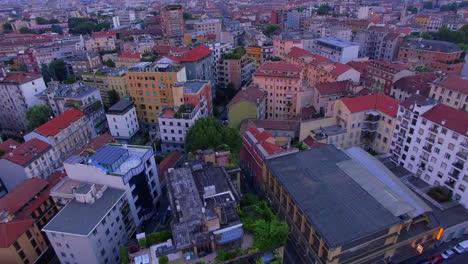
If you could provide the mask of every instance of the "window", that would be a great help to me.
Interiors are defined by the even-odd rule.
[[[16,250],[20,250],[20,246],[16,241],[13,243],[13,247],[14,246]]]
[[[102,249],[100,252],[101,256],[104,256],[105,254],[105,249]]]
[[[36,246],[35,251],[37,255],[41,255],[42,252],[41,251],[39,247],[37,247]]]
[[[27,237],[30,238],[32,237],[32,235],[30,231],[28,229],[26,232]]]
[[[34,247],[38,246],[37,245],[36,241],[34,240],[36,239],[32,239],[31,241],[31,245]]]
[[[56,244],[57,247],[62,247],[62,244],[58,242]]]
[[[18,254],[22,260],[23,259],[27,257],[26,256],[25,254],[22,250],[18,252]]]
[[[61,256],[64,257],[66,257],[66,253],[62,252],[61,251]]]
[[[446,153],[444,157],[447,159],[450,159],[451,155],[448,153]]]
[[[110,232],[109,229],[106,229],[105,233],[107,236]]]

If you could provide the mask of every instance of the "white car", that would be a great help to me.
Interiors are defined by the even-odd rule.
[[[441,254],[442,258],[444,259],[448,259],[454,256],[455,254],[455,252],[453,250],[449,249],[448,249],[442,253]]]

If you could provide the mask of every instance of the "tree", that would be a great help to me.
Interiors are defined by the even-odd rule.
[[[61,35],[62,33],[63,35],[63,29],[58,25],[52,25],[51,30],[53,32]]]
[[[433,2],[431,1],[427,1],[429,2],[424,2],[423,4],[423,8],[426,9],[433,9],[434,7]]]
[[[266,29],[265,29],[263,33],[267,36],[270,37],[279,29],[279,25],[273,24],[269,25],[268,25]]]
[[[41,65],[41,73],[45,82],[45,83],[49,83],[51,80],[52,76],[50,72],[49,66],[43,63]]]
[[[280,221],[276,216],[269,222],[262,219],[255,222],[254,228],[254,233],[255,233],[253,246],[263,252],[269,251],[284,245],[287,239],[289,229],[287,224],[283,221]]]
[[[327,3],[328,4],[324,4],[320,5],[318,9],[317,10],[317,15],[328,15],[331,10],[332,12],[333,8],[334,7],[332,7]]]
[[[22,62],[19,64],[19,71],[22,72],[28,72],[28,69],[26,64]]]
[[[21,27],[19,31],[20,31],[21,34],[30,34],[35,33],[34,30],[31,29],[27,27]]]
[[[44,105],[35,105],[26,110],[26,118],[28,122],[28,130],[32,130],[48,121],[51,114],[50,108]]]
[[[183,15],[184,20],[193,20],[194,19],[192,15],[192,14],[184,12]]]
[[[68,75],[67,71],[66,64],[63,60],[53,60],[49,65],[49,70],[53,79],[60,82],[64,81],[67,77]]]
[[[109,101],[110,105],[114,105],[116,103],[120,100],[120,96],[119,95],[115,89],[111,89],[113,90],[108,91]]]
[[[110,59],[109,59],[104,62],[104,64],[108,67],[113,68],[117,67],[116,66],[115,62]]]
[[[168,264],[169,262],[169,260],[167,256],[163,256],[158,259],[159,264]]]
[[[185,144],[185,148],[187,152],[191,152],[195,151],[199,149],[216,149],[216,147],[226,143],[230,148],[232,155],[235,155],[239,153],[242,143],[242,138],[238,130],[224,125],[218,120],[212,117],[199,118],[192,127],[188,131],[186,137]]]
[[[411,12],[412,14],[416,14],[418,11],[418,9],[414,6],[408,6],[407,9],[407,11]]]
[[[237,89],[236,91],[234,83],[230,82],[229,82],[226,88],[226,93],[228,100],[230,100],[236,95]]]
[[[36,17],[35,22],[36,20],[36,23],[40,25],[49,24],[49,20],[46,19],[42,17]]]
[[[130,261],[129,253],[127,248],[126,247],[122,247],[121,250],[121,258],[122,264],[128,264]]]
[[[63,81],[64,84],[72,84],[76,82],[76,77],[74,76],[68,76],[66,80]]]

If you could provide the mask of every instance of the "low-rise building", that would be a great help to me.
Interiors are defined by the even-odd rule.
[[[124,191],[134,222],[138,226],[152,217],[155,212],[155,207],[157,202],[161,196],[161,193],[156,164],[154,160],[154,152],[150,146],[142,146],[111,144],[107,144],[95,153],[85,153],[80,156],[76,155],[71,157],[64,162],[64,167],[67,174],[70,179],[95,184],[99,184],[104,185]]]
[[[130,215],[129,204],[126,198],[126,191],[102,185],[83,182],[68,182],[65,184],[73,184],[74,189],[62,187],[54,195],[64,195],[71,200],[60,211],[42,230],[47,236],[56,253],[60,263],[87,263],[91,264],[106,263],[120,263],[120,248],[125,245],[129,238],[135,230],[135,223]]]
[[[99,88],[101,96],[103,103],[110,108],[109,92],[114,89],[119,95],[121,99],[129,95],[129,91],[127,89],[127,79],[126,75],[127,69],[126,67],[119,67],[117,68],[101,68],[96,71],[83,73],[82,76],[84,82],[89,85]]]
[[[394,134],[394,142],[392,146],[392,158],[395,163],[403,166],[424,181],[431,185],[448,187],[453,193],[453,198],[460,201],[463,206],[468,207],[468,196],[466,192],[466,184],[468,169],[467,163],[468,153],[468,138],[467,134],[468,128],[468,113],[437,102],[418,95],[414,95],[399,105],[397,128]]]
[[[51,251],[50,247],[51,245],[45,234],[41,230],[54,216],[58,211],[55,201],[49,196],[51,185],[46,181],[36,177],[25,180],[18,185],[0,200],[0,256],[1,262],[6,264],[29,263],[48,263],[54,255]]]
[[[295,243],[301,263],[321,263],[325,264],[354,262],[359,263],[369,263],[390,258],[395,262],[399,262],[419,254],[417,248],[430,249],[438,239],[437,235],[440,231],[440,225],[431,212],[431,208],[406,186],[388,169],[380,162],[360,148],[356,147],[344,151],[331,145],[319,147],[266,160],[263,169],[263,191],[277,214],[289,224],[291,242]]]
[[[464,111],[468,111],[468,78],[460,76],[447,76],[441,78],[430,84],[430,91],[428,95],[433,99],[437,100],[444,104]]]
[[[239,91],[231,100],[227,105],[229,126],[236,128],[239,128],[243,120],[248,119],[265,119],[266,115],[266,92],[262,91],[258,88],[254,86],[250,86]]]
[[[107,121],[109,126],[110,133],[116,140],[120,142],[125,143],[131,142],[133,138],[139,130],[140,126],[137,117],[134,103],[132,102],[130,98],[124,98],[109,108],[106,114]]]
[[[0,117],[0,131],[6,134],[16,134],[27,130],[26,110],[33,106],[39,104],[39,99],[35,96],[47,88],[41,75],[29,73],[5,73],[0,70],[0,108],[1,112]]]
[[[168,186],[169,199],[173,220],[171,227],[174,240],[175,251],[181,251],[187,254],[193,254],[197,255],[203,252],[212,252],[218,250],[228,250],[240,248],[244,236],[243,226],[237,213],[240,196],[223,167],[214,167],[196,162],[184,167],[175,169],[169,169],[167,176],[168,178]],[[157,252],[157,256],[168,255],[163,249],[162,252]]]
[[[445,41],[420,39],[409,38],[405,43],[400,46],[398,54],[398,59],[402,61],[406,61],[414,63],[419,63],[425,66],[427,69],[435,71],[442,71],[449,74],[460,74],[464,65],[463,50],[454,43]]]
[[[88,51],[84,52],[76,53],[71,56],[66,57],[64,60],[67,64],[69,72],[70,72],[77,76],[81,76],[83,73],[91,71],[98,67],[102,65],[99,53],[92,51]]]
[[[116,68],[117,67],[129,67],[137,63],[141,60],[142,56],[142,54],[138,52],[125,52],[121,54],[115,59]]]
[[[442,77],[443,75],[436,72],[432,72],[428,73],[423,73],[410,76],[403,77],[394,83],[391,92],[391,96],[396,99],[403,101],[415,94],[418,94],[423,96],[428,97],[431,89],[431,83]]]
[[[415,73],[409,70],[410,66],[409,63],[391,62],[378,60],[369,62],[368,73],[369,78],[371,87],[374,91],[390,95],[393,84],[400,79],[404,77],[413,75]]]
[[[100,51],[108,51],[115,50],[116,48],[116,32],[94,32],[91,37],[85,40],[85,42],[86,50],[99,52]]]
[[[353,42],[329,37],[324,38],[319,38],[314,40],[309,50],[313,53],[327,58],[332,60],[338,62],[345,64],[358,58],[359,48],[359,44]]]

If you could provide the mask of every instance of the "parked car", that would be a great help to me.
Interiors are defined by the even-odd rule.
[[[437,264],[442,263],[444,259],[443,258],[441,255],[438,255],[434,256],[428,259],[429,263],[433,264]]]
[[[461,254],[462,254],[467,251],[468,251],[468,240],[464,240],[466,241],[463,241],[456,245],[453,249],[456,253]]]
[[[454,256],[455,254],[455,253],[452,249],[448,249],[446,250],[442,253],[441,254],[442,258],[444,259],[448,259]]]

